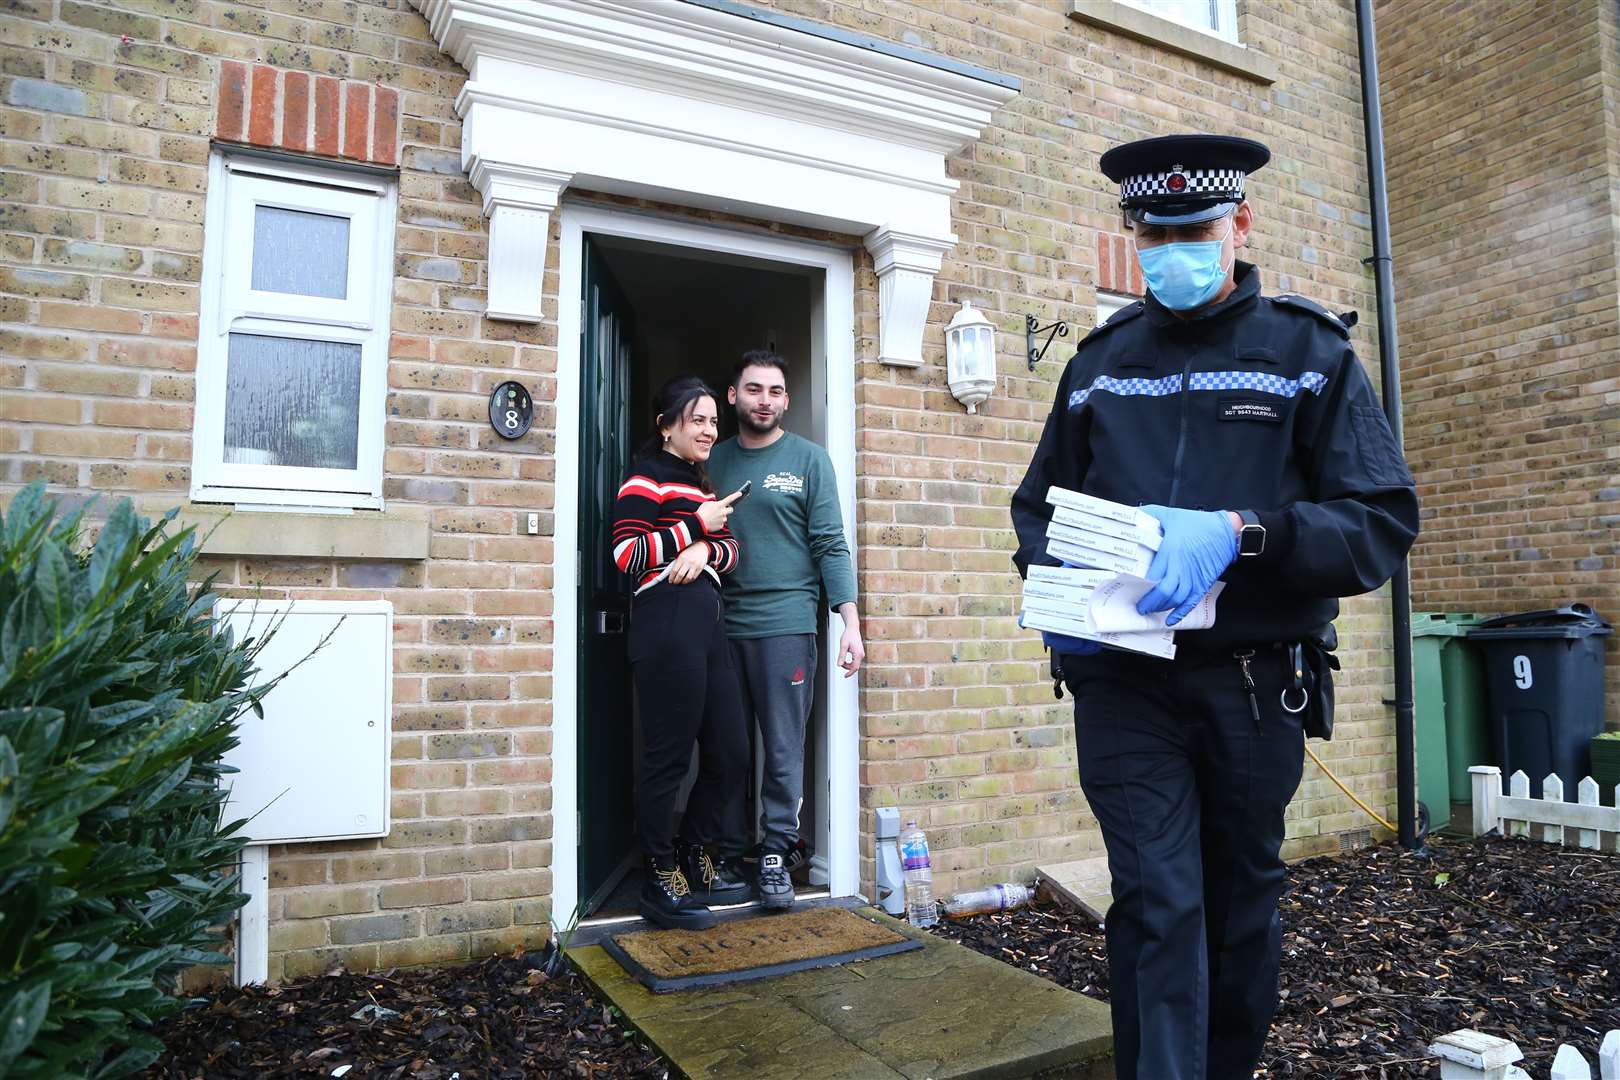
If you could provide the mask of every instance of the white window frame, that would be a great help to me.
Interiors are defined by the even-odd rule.
[[[1116,313],[1141,298],[1132,296],[1099,291],[1097,295],[1097,310],[1095,326],[1101,326]]]
[[[194,421],[191,500],[195,501],[340,508],[382,508],[384,438],[397,188],[390,178],[359,171],[216,151],[211,157],[205,229]],[[361,361],[356,468],[343,469],[228,463],[223,458],[229,334],[288,337],[360,345]],[[342,299],[259,291],[251,287],[254,210],[259,204],[349,218],[347,296]]]
[[[1210,10],[1212,21],[1191,21],[1153,5],[1150,0],[1118,0],[1120,2],[1155,16],[1241,46],[1238,33],[1237,12],[1237,0],[1201,0]]]

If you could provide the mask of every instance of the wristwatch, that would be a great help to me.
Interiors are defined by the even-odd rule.
[[[1242,523],[1238,536],[1238,557],[1249,557],[1261,555],[1265,548],[1267,532],[1254,511],[1237,511]]]

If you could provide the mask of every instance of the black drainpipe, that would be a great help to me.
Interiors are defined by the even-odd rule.
[[[1372,216],[1374,253],[1368,261],[1374,265],[1381,378],[1384,407],[1398,446],[1404,446],[1387,193],[1374,18],[1371,0],[1355,0]],[[1413,676],[1410,628],[1410,583],[1408,563],[1404,558],[1392,581],[1392,631],[1394,654],[1399,844],[1413,851],[1419,848],[1415,787]]]

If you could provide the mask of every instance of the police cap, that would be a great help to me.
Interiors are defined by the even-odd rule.
[[[1099,166],[1109,179],[1121,185],[1120,207],[1132,221],[1150,224],[1179,225],[1195,224],[1221,217],[1243,200],[1246,176],[1269,162],[1270,150],[1259,142],[1241,137],[1200,134],[1178,134],[1139,140],[1111,148],[1100,157]]]

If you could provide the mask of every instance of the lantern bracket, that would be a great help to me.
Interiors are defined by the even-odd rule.
[[[1026,318],[1026,344],[1029,370],[1034,371],[1037,363],[1041,360],[1055,337],[1060,336],[1067,337],[1069,330],[1068,324],[1060,320],[1045,326],[1041,326],[1036,316],[1029,314]],[[1047,334],[1046,340],[1037,349],[1036,342],[1037,335]]]

